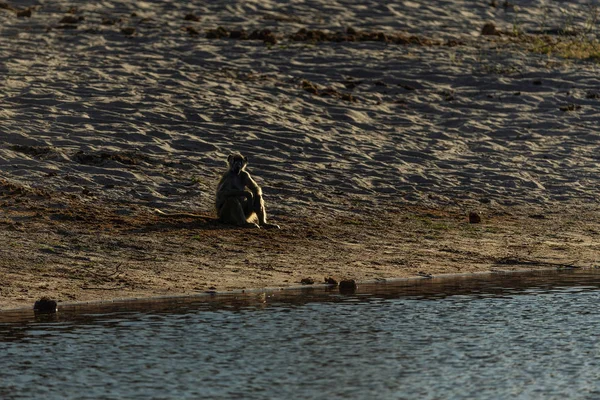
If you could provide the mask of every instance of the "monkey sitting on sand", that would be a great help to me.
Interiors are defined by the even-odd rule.
[[[227,160],[228,168],[224,173],[217,187],[216,198],[216,209],[219,220],[223,223],[246,227],[273,228],[279,229],[280,227],[275,224],[267,223],[267,219],[264,201],[262,195],[262,190],[245,169],[247,165],[247,158],[238,153],[229,155]]]

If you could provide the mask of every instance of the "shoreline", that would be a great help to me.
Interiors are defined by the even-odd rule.
[[[220,292],[207,292],[194,294],[161,296],[122,298],[73,302],[58,303],[58,314],[61,310],[69,311],[85,312],[87,308],[110,306],[124,307],[121,311],[128,311],[137,306],[168,303],[181,301],[206,300],[220,300],[238,295],[274,294],[279,293],[294,294],[299,295],[307,291],[336,292],[347,295],[360,294],[362,286],[383,288],[387,285],[399,286],[399,284],[404,283],[403,288],[417,287],[426,282],[433,283],[447,283],[454,280],[465,280],[473,282],[480,278],[488,279],[494,276],[547,274],[552,273],[562,273],[578,271],[590,271],[598,269],[598,267],[558,268],[547,267],[534,269],[519,269],[508,271],[495,270],[464,273],[453,273],[436,275],[431,277],[424,277],[420,276],[412,277],[384,278],[356,282],[357,290],[343,293],[337,285],[323,283],[282,287],[278,286],[244,289],[238,289]],[[0,310],[0,318],[16,313],[34,312],[33,305],[29,307],[23,307],[4,309]],[[50,315],[55,313],[40,313]]]

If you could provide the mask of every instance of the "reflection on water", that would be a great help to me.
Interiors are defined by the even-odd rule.
[[[473,278],[439,279],[361,287],[355,295],[342,295],[334,291],[309,289],[298,292],[220,296],[184,300],[64,309],[55,315],[35,316],[31,313],[0,313],[0,399],[107,399],[256,398],[458,399],[543,398],[599,398],[599,327],[600,271],[572,271],[568,272],[483,276]]]

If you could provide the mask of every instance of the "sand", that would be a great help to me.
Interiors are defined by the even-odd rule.
[[[600,92],[596,46],[596,9],[581,1],[558,5],[541,1],[491,2],[460,1],[283,1],[178,2],[174,1],[107,1],[83,4],[42,0],[0,3],[0,72],[2,76],[0,119],[0,309],[28,306],[44,294],[64,302],[296,285],[304,278],[377,279],[446,273],[533,268],[594,267],[598,265],[599,110]],[[214,191],[228,154],[236,150],[248,156],[250,171],[263,188],[271,220],[283,228],[279,231],[234,229],[214,222]],[[155,207],[167,212],[192,211],[206,219],[167,220],[151,213]],[[481,35],[482,27],[490,21],[499,35]],[[481,223],[468,223],[471,211],[481,215]],[[585,53],[559,51],[566,47]]]

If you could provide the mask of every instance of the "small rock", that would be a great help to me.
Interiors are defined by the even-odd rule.
[[[306,285],[311,285],[315,283],[314,279],[313,279],[309,277],[307,278],[303,278],[300,282],[301,284]]]
[[[351,279],[349,280],[343,280],[339,282],[339,289],[340,293],[354,293],[358,287],[358,286],[355,280]]]
[[[307,80],[303,80],[301,83],[303,89],[308,92],[312,94],[317,94],[320,92],[319,91],[315,84]]]
[[[532,84],[537,85],[542,85],[542,83],[541,79],[537,79],[533,81],[532,80]]]
[[[193,27],[189,26],[184,28],[186,32],[190,34],[191,35],[198,35],[199,33],[200,32]]]
[[[58,309],[57,305],[57,301],[51,299],[51,298],[44,296],[35,302],[34,307],[34,311],[44,313],[56,313]]]
[[[331,277],[325,277],[324,282],[327,284],[333,285],[337,286],[338,285],[338,281]]]
[[[543,214],[531,214],[527,217],[534,219],[546,219],[546,216]]]
[[[564,112],[575,111],[582,109],[580,105],[572,104],[568,104],[568,105],[560,107],[560,110]]]
[[[263,40],[264,43],[273,45],[277,43],[277,40],[275,34],[269,29],[263,29],[261,30],[257,30],[252,32],[248,37],[248,39],[253,40]]]
[[[216,29],[212,29],[208,30],[206,34],[206,38],[211,39],[218,39],[226,37],[230,36],[229,35],[229,33],[225,28],[221,27],[217,27]]]
[[[494,24],[490,22],[491,23],[486,23],[483,27],[481,31],[481,35],[485,35],[500,36],[500,33],[496,28]]]
[[[589,99],[600,99],[600,93],[598,92],[592,91],[588,91],[586,94],[586,98]]]
[[[480,223],[481,223],[481,217],[479,213],[473,211],[469,213],[469,223],[473,224]]]
[[[67,15],[60,20],[59,23],[70,24],[75,24],[79,22],[84,20],[85,18],[82,16],[77,17],[72,15]]]
[[[20,10],[16,12],[17,17],[31,17],[32,15],[32,8],[30,7],[23,10]]]
[[[125,35],[129,36],[133,35],[136,31],[136,29],[132,27],[126,27],[121,29],[121,33],[125,34]]]
[[[418,275],[424,278],[431,279],[433,278],[433,275],[429,273],[427,273],[423,271],[420,271],[419,270]]]
[[[231,31],[229,35],[229,38],[234,39],[247,40],[249,37],[246,31],[242,30],[233,30],[235,31]]]
[[[354,102],[358,101],[357,100],[352,94],[346,93],[342,93],[340,98],[345,101]]]
[[[386,34],[382,32],[379,32],[377,35],[377,40],[383,42],[388,42],[389,40]]]
[[[16,12],[17,10],[17,9],[13,7],[6,3],[0,2],[0,9],[3,9],[12,11]]]
[[[191,14],[187,14],[184,18],[184,20],[189,21],[193,21],[197,22],[201,20],[200,19],[199,17],[195,15],[190,13]]]
[[[119,18],[120,19],[103,18],[101,22],[102,26],[103,25],[111,26],[116,24],[117,23],[123,21]]]

